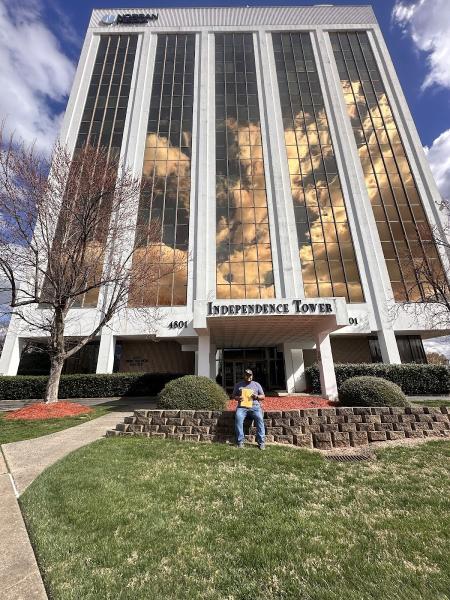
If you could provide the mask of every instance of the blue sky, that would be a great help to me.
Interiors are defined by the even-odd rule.
[[[0,17],[3,25],[0,34],[0,85],[2,90],[9,89],[9,93],[0,96],[0,118],[6,118],[10,127],[27,140],[36,139],[41,148],[49,148],[58,130],[67,99],[84,35],[93,8],[122,8],[128,4],[122,0],[60,0],[0,0]],[[374,0],[358,4],[372,4],[384,34],[423,144],[429,150],[429,159],[439,187],[444,197],[450,197],[450,16],[450,0]],[[262,0],[256,3],[251,0],[223,2],[198,1],[194,2],[167,2],[163,6],[209,6],[213,5],[276,4]],[[127,6],[153,8],[149,3],[134,0]],[[353,0],[332,0],[334,5],[358,3]],[[313,3],[284,0],[281,4],[304,5]]]
[[[421,2],[396,2],[392,0],[375,0],[369,2],[350,0],[329,0],[333,5],[358,4],[372,4],[385,37],[409,104],[418,127],[423,145],[429,146],[445,130],[450,129],[450,90],[434,86],[425,92],[420,91],[427,74],[427,52],[419,52],[412,39],[410,30],[404,31],[400,23],[393,21],[393,7],[413,7]],[[81,37],[89,21],[91,8],[108,8],[128,6],[139,7],[153,6],[147,2],[133,2],[129,4],[112,0],[92,2],[88,1],[66,0],[59,3],[70,16],[74,27]],[[209,6],[218,5],[241,6],[245,4],[254,5],[274,5],[278,2],[263,1],[255,2],[247,1],[214,2],[198,0],[194,2],[165,2],[162,6]],[[427,11],[434,6],[437,10],[442,5],[450,5],[450,0],[426,0],[423,4]],[[279,5],[303,5],[314,4],[314,2],[294,2],[283,0]],[[447,29],[450,36],[450,11],[439,11],[440,18],[447,13]]]
[[[58,132],[67,101],[81,47],[92,9],[133,7],[158,8],[146,2],[115,0],[0,0],[0,120],[6,119],[7,126],[28,142],[35,141],[41,150],[49,150]],[[330,0],[334,5],[353,4],[371,4],[376,13],[437,183],[443,196],[450,200],[450,0],[374,0],[370,2],[350,0]],[[196,0],[195,2],[165,2],[162,6],[208,6],[273,5],[278,3],[253,0],[221,2]],[[309,5],[315,3],[284,0],[281,5]],[[318,4],[327,0],[317,0]]]

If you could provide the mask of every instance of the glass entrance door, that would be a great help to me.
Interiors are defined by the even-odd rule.
[[[276,348],[264,348],[228,349],[223,349],[218,351],[218,373],[217,380],[230,394],[235,384],[243,379],[243,373],[245,369],[252,369],[254,376],[254,380],[260,383],[264,390],[285,389],[286,385],[283,353],[276,350]]]

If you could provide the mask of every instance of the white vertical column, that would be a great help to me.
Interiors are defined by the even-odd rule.
[[[277,208],[277,191],[274,182],[272,152],[272,145],[269,136],[268,124],[272,117],[271,113],[267,109],[267,104],[268,100],[265,93],[265,64],[262,59],[260,47],[258,40],[258,33],[253,33],[253,42],[255,54],[255,65],[257,77],[257,86],[260,115],[261,136],[263,149],[264,167],[266,182],[266,196],[269,220],[272,261],[275,293],[278,298],[283,295],[284,284],[283,279],[283,267],[281,261],[279,244],[281,237],[279,234],[276,222]]]
[[[217,372],[217,365],[216,356],[217,348],[215,345],[211,344],[210,349],[210,376],[214,381],[216,380]]]
[[[206,186],[206,211],[207,222],[206,231],[201,233],[207,238],[207,253],[206,274],[201,274],[206,281],[206,300],[216,297],[216,134],[215,121],[216,117],[215,108],[215,37],[211,32],[207,37],[208,48],[207,57],[208,62],[207,77],[207,83],[203,82],[202,85],[207,88],[207,106],[208,110],[206,124],[207,122],[207,160],[205,165],[207,177],[200,180],[201,184]]]
[[[320,375],[321,387],[321,393],[323,397],[332,400],[336,399],[338,394],[337,390],[337,386],[330,340],[329,332],[321,332],[315,336],[317,349],[319,350],[319,359],[318,363]]]
[[[110,330],[104,328],[101,335],[97,362],[96,373],[112,373],[114,364],[115,343],[116,339]]]
[[[131,88],[128,103],[121,153],[121,158],[136,177],[141,178],[144,158],[147,133],[147,125],[150,106],[152,87],[155,56],[156,54],[157,36],[147,33],[139,36],[135,59]]]
[[[261,105],[267,125],[267,146],[270,158],[271,181],[273,186],[273,210],[272,245],[277,244],[279,260],[281,263],[280,276],[282,288],[280,296],[289,297],[303,296],[303,287],[298,247],[294,209],[292,199],[285,144],[283,123],[281,114],[278,90],[278,84],[272,45],[271,34],[261,30],[258,34],[260,62],[264,66],[261,70],[264,101]]]
[[[60,131],[59,139],[62,145],[66,146],[71,152],[75,146],[76,141],[90,83],[91,77],[100,40],[100,35],[93,35],[92,31],[88,30],[83,45],[75,76]]]
[[[199,152],[200,144],[193,142],[199,139],[200,131],[200,124],[199,120],[200,114],[200,101],[202,69],[200,67],[201,56],[200,53],[200,43],[201,37],[198,32],[195,36],[195,54],[194,77],[193,102],[192,117],[192,127],[191,168],[190,174],[191,178],[191,183],[189,207],[188,262],[187,287],[187,307],[193,311],[193,301],[196,296],[196,290],[194,289],[195,279],[197,231],[198,195],[198,187],[199,183],[197,175],[199,167]]]
[[[124,132],[120,153],[121,163],[130,170],[132,175],[137,178],[142,177],[142,167],[144,159],[147,131],[147,126],[150,104],[157,39],[154,34],[139,35],[133,70],[131,89],[128,101]],[[114,356],[114,342],[108,341],[112,334],[112,324],[117,320],[113,319],[101,332],[99,356],[97,363],[97,373],[112,373]],[[129,236],[121,245],[111,243],[112,252],[118,257],[130,256],[134,242],[133,236]],[[138,202],[136,201],[133,207],[133,214],[130,210],[128,216],[129,221],[126,225],[131,229],[136,229],[138,214]],[[99,305],[101,311],[107,306],[108,298],[108,286],[104,286],[100,292]],[[109,358],[109,345],[113,343],[112,359]],[[104,271],[108,273],[109,261],[105,260]]]
[[[196,217],[194,255],[193,267],[194,271],[194,300],[207,300],[211,294],[215,295],[215,149],[214,64],[214,36],[203,30],[200,35],[199,78],[195,91],[194,102],[194,111],[197,121],[197,161],[195,177],[196,201]]]
[[[292,345],[285,343],[283,346],[283,351],[285,364],[286,380],[286,386],[289,393],[301,392],[306,390],[305,367],[304,365],[303,350],[296,348],[292,348]]]
[[[205,376],[210,378],[210,369],[211,365],[210,352],[211,351],[210,336],[207,334],[198,336],[198,350],[197,371],[197,375]]]
[[[370,297],[371,293],[367,279],[367,275],[364,260],[365,256],[364,239],[359,234],[358,215],[355,211],[355,207],[359,208],[361,214],[360,202],[354,200],[354,190],[352,184],[353,174],[349,168],[342,144],[342,134],[340,127],[338,111],[335,107],[339,106],[331,88],[332,81],[329,77],[330,65],[326,58],[325,33],[319,29],[310,35],[312,45],[315,58],[320,85],[322,91],[329,129],[336,161],[350,229],[352,233],[352,240],[357,260],[361,282],[366,300]],[[350,144],[354,142],[350,137]],[[369,209],[372,210],[369,202]]]
[[[283,351],[285,368],[286,382],[286,388],[288,393],[291,393],[295,391],[295,383],[294,370],[292,358],[290,345],[285,343],[283,346]]]
[[[11,376],[16,375],[19,366],[22,347],[22,341],[15,331],[11,331],[11,325],[6,336],[0,360],[0,374]]]
[[[380,347],[382,358],[384,363],[391,364],[400,364],[401,362],[398,346],[394,331],[391,329],[385,329],[378,331],[378,339]]]
[[[291,354],[293,367],[294,383],[294,392],[301,392],[306,390],[305,366],[304,363],[303,350],[299,349],[292,349]]]
[[[336,146],[339,152],[339,161],[346,168],[339,172],[344,185],[350,191],[346,202],[355,243],[362,280],[366,282],[365,288],[366,302],[370,302],[378,331],[385,330],[392,330],[392,319],[390,309],[394,302],[390,280],[371,204],[368,195],[360,159],[346,105],[330,39],[327,33],[317,29],[317,53],[324,76],[324,92],[329,97],[330,126],[334,132]],[[362,261],[360,262],[358,247],[361,249]]]

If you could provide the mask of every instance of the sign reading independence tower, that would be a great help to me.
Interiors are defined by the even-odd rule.
[[[292,301],[292,306],[288,303],[265,303],[216,305],[212,302],[208,302],[207,307],[207,316],[234,316],[266,314],[333,314],[333,308],[330,303],[316,302],[305,302],[297,299]]]

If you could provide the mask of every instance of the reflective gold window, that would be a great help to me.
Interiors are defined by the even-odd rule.
[[[364,298],[359,274],[331,137],[311,41],[309,33],[272,33],[278,81],[292,196],[294,207],[299,251],[305,297],[343,297],[350,302],[363,302]]]
[[[128,35],[105,35],[101,36],[82,118],[76,143],[76,149],[88,143],[94,146],[101,146],[109,149],[109,156],[113,154],[118,157],[122,142],[125,120],[128,104],[138,36],[134,34]],[[81,307],[93,307],[97,305],[99,289],[95,288],[84,295],[77,305]],[[95,241],[104,244],[104,240],[99,239]]]
[[[190,205],[193,103],[195,50],[195,34],[162,34],[158,36],[143,169],[143,180],[138,219],[138,232],[153,223],[159,231],[158,239],[153,238],[147,242],[153,246],[150,256],[154,262],[155,282],[150,284],[145,296],[139,299],[133,298],[133,304],[166,306],[185,305],[187,300],[187,265],[189,234],[189,211]],[[143,245],[140,238],[138,244]]]
[[[216,108],[216,287],[217,298],[266,298],[275,296],[266,190],[254,50],[252,33],[236,34],[215,34]]]
[[[81,123],[76,144],[77,149],[87,142],[95,146],[99,145],[112,148],[118,153],[121,146],[130,90],[138,36],[134,35],[107,35],[101,36]]]
[[[427,292],[417,277],[418,269],[413,268],[415,263],[423,261],[430,263],[429,268],[434,271],[433,262],[440,271],[440,262],[435,246],[430,243],[430,229],[410,166],[397,127],[368,36],[366,32],[342,32],[330,34],[331,41],[346,103],[364,173],[367,190],[372,206],[395,299],[399,301],[416,301],[425,299]]]

